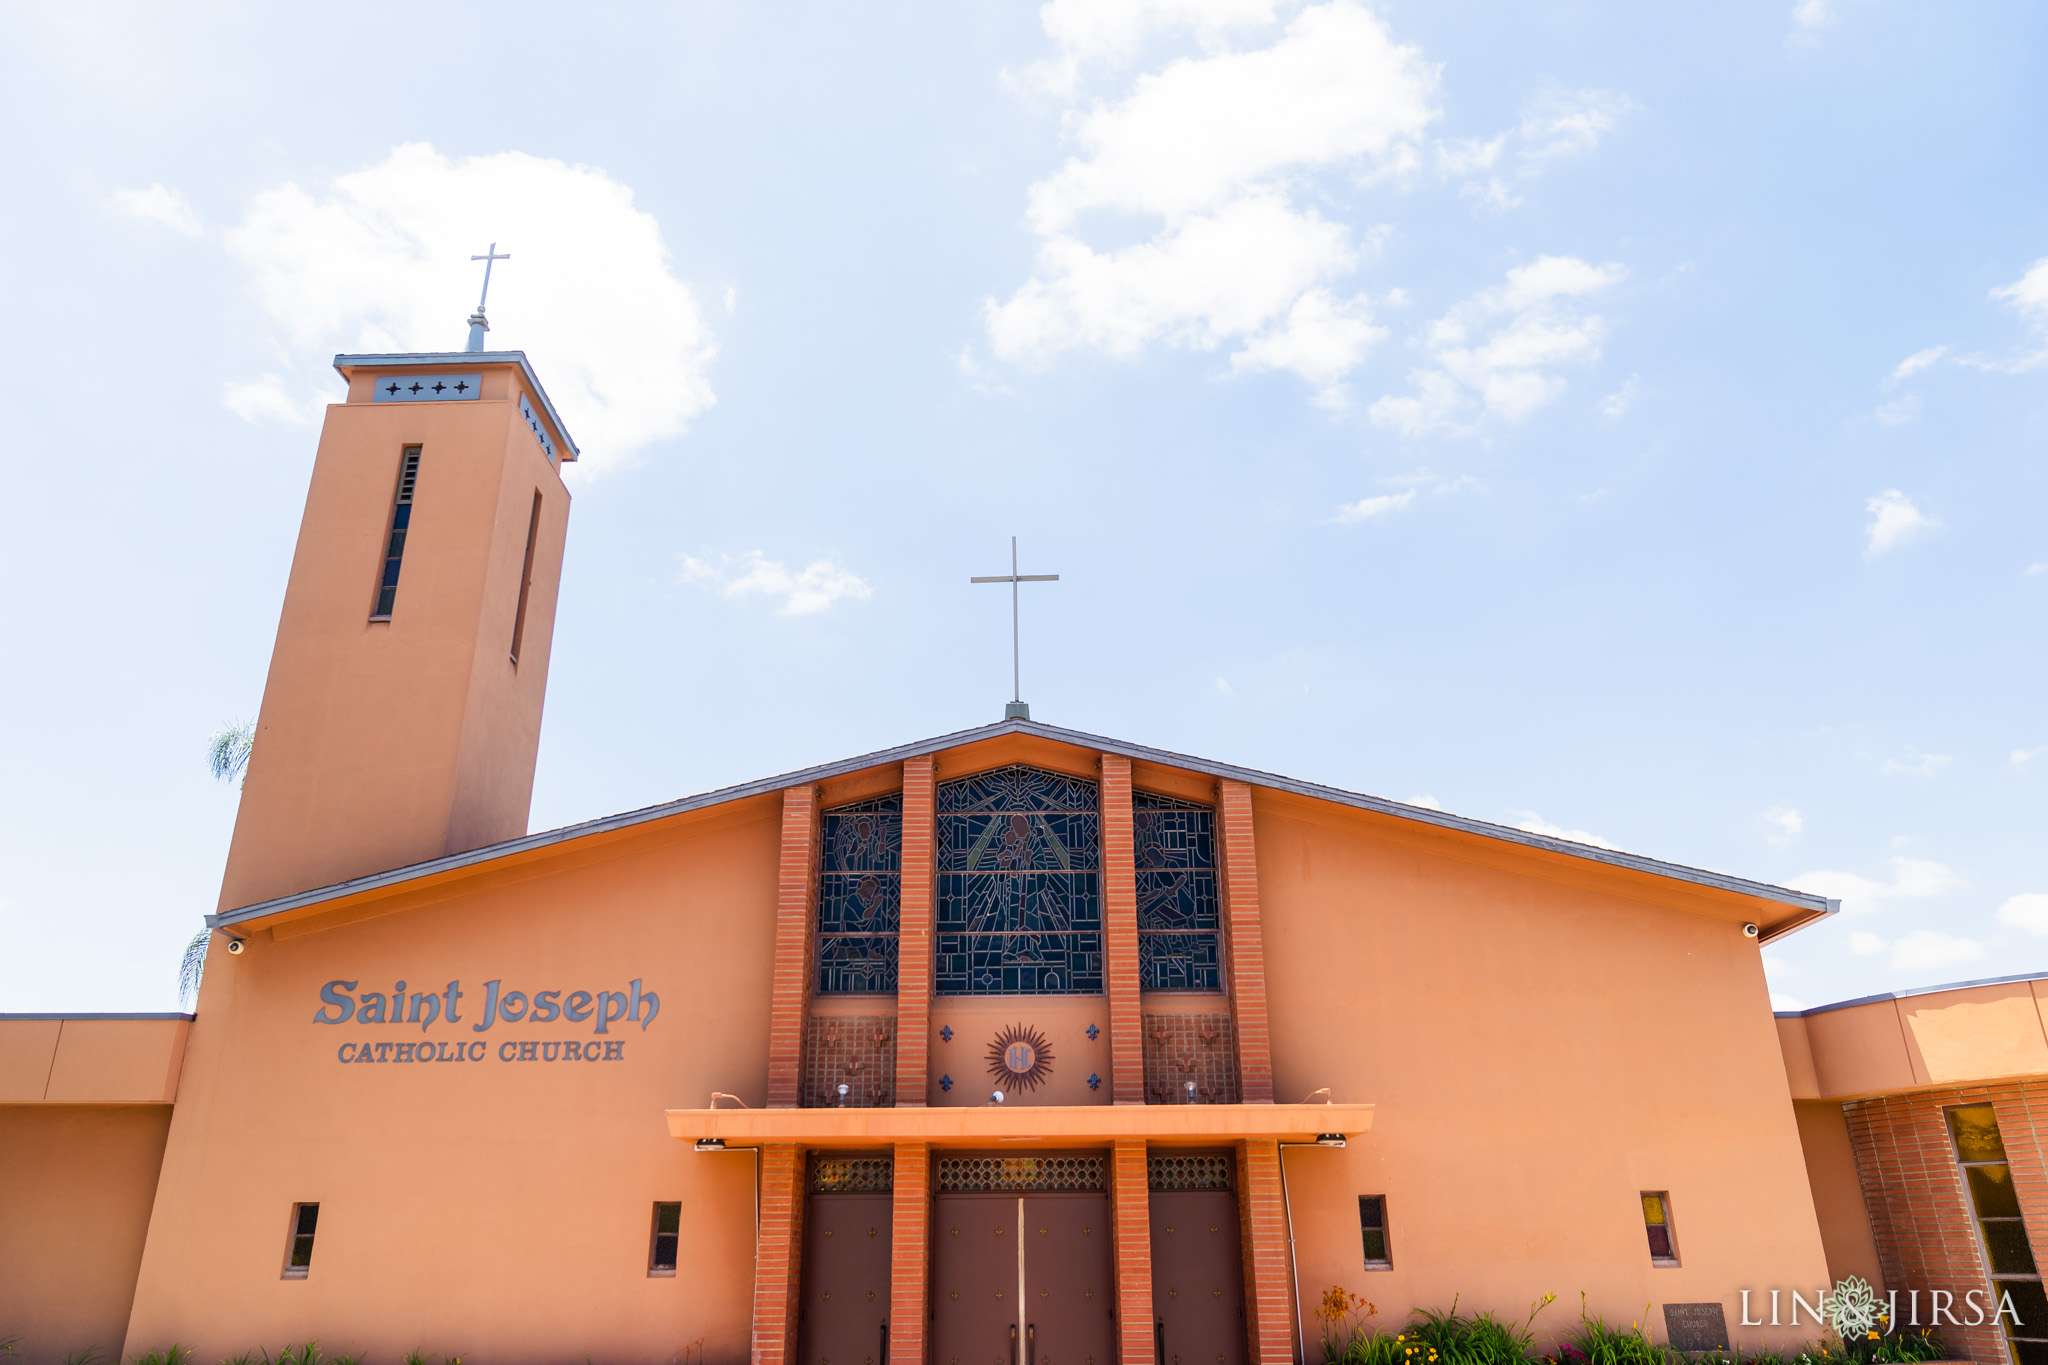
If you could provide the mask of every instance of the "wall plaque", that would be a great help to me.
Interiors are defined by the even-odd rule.
[[[1719,1302],[1698,1302],[1694,1303],[1666,1303],[1663,1310],[1670,1347],[1680,1351],[1725,1351],[1730,1348],[1723,1305]]]

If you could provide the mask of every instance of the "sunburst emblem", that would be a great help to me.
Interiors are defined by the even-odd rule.
[[[1008,1027],[995,1036],[988,1049],[988,1071],[998,1082],[1022,1089],[1034,1089],[1049,1076],[1053,1059],[1046,1037],[1038,1030],[1019,1024]]]

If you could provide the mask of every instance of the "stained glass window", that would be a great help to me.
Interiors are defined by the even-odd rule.
[[[1099,798],[1096,783],[1024,766],[1013,766],[942,784],[936,789],[938,893],[935,977],[940,995],[1093,994],[1103,990]]]
[[[1219,958],[1219,911],[1214,848],[1215,813],[1208,807],[1149,793],[1133,793],[1140,984],[1142,990],[1218,991],[1222,988]]]
[[[817,988],[820,994],[883,993],[896,991],[900,901],[902,801],[899,794],[824,811],[821,821],[822,850],[818,897]]]

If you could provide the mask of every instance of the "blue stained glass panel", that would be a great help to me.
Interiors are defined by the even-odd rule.
[[[825,811],[821,817],[821,852],[817,912],[817,990],[822,994],[893,992],[897,986],[897,956],[900,915],[902,804],[899,794]]]
[[[1102,985],[1099,794],[1094,782],[1018,765],[939,785],[936,795],[938,889],[935,984],[941,995],[1100,993]]]
[[[1219,936],[1220,911],[1214,853],[1215,815],[1208,807],[1151,793],[1133,792],[1134,833],[1141,990],[1220,991]]]

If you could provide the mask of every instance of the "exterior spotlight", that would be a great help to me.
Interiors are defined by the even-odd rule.
[[[1759,926],[1754,923],[1745,923],[1742,927],[1742,931],[1745,937],[1754,939],[1759,936]]]
[[[695,1144],[695,1150],[699,1152],[720,1152],[727,1149],[724,1140],[716,1138],[699,1138]]]
[[[1315,1144],[1319,1146],[1339,1148],[1346,1147],[1346,1136],[1340,1133],[1323,1133],[1316,1136]]]
[[[245,939],[230,935],[228,939],[227,950],[231,955],[239,955],[244,951]]]
[[[847,1102],[847,1098],[850,1092],[850,1086],[842,1081],[837,1087],[837,1093],[841,1107],[845,1106]]]
[[[1188,1103],[1193,1103],[1195,1099],[1195,1093],[1197,1089],[1197,1083],[1191,1080],[1185,1081],[1185,1088]]]
[[[991,1094],[991,1103],[1001,1106],[1005,1101],[1005,1096],[1003,1090],[997,1089]]]

